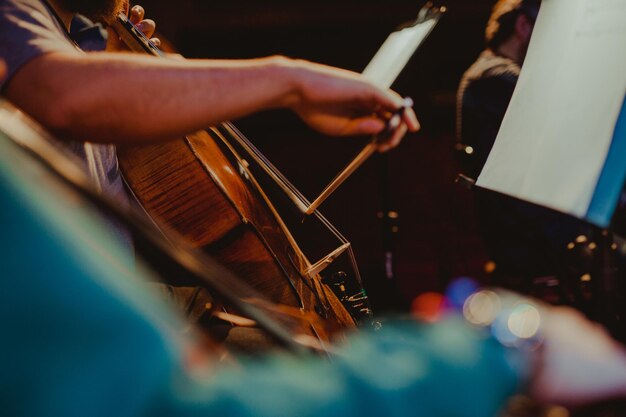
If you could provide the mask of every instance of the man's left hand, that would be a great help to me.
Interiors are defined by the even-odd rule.
[[[158,47],[162,44],[158,38],[153,37],[156,29],[156,24],[154,20],[150,19],[144,19],[145,15],[145,11],[143,7],[139,5],[135,5],[130,9],[129,18],[132,23],[147,37]],[[117,33],[109,27],[109,39],[107,43],[107,52],[127,52],[129,50],[120,39]]]

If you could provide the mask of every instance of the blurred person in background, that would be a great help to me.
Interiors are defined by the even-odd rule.
[[[530,42],[535,22],[540,11],[540,0],[499,0],[494,6],[485,31],[486,49],[463,75],[457,94],[457,147],[464,175],[474,180],[478,178],[494,143],[515,88]],[[532,204],[476,187],[474,197],[479,228],[490,258],[495,264],[494,276],[498,285],[505,285],[520,291],[532,291],[535,278],[562,277],[572,272],[567,245],[575,240],[577,236],[591,233],[591,227],[572,217]]]

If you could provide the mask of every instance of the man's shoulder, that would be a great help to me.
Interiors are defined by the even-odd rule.
[[[29,37],[46,37],[46,32],[50,32],[60,35],[61,39],[65,40],[65,29],[43,0],[0,0],[0,21],[5,30],[0,31],[7,38],[18,38],[28,33],[33,34]]]
[[[8,12],[24,12],[31,16],[34,12],[36,17],[42,17],[45,19],[50,19],[51,17],[46,5],[42,1],[38,0],[0,0],[0,9],[3,15]]]
[[[13,76],[24,64],[38,56],[51,52],[77,52],[74,46],[67,36],[64,29],[46,5],[41,0],[0,0],[0,55],[7,65],[7,75],[4,81],[0,81],[0,89],[10,82]]]

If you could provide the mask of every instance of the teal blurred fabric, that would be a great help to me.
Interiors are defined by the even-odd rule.
[[[197,378],[187,372],[184,363],[185,345],[194,341],[179,335],[180,319],[142,286],[149,273],[135,267],[88,206],[73,195],[0,133],[0,238],[2,254],[0,292],[0,415],[15,417],[108,417],[169,416],[294,417],[373,416],[484,417],[496,415],[508,396],[519,390],[527,362],[523,353],[506,349],[492,339],[454,317],[431,327],[409,321],[389,323],[381,331],[355,334],[332,361],[316,357],[294,357],[279,353],[259,361],[244,360],[240,367],[221,365],[210,378]]]

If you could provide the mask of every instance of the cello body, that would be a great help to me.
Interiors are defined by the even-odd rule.
[[[120,165],[126,181],[136,198],[155,223],[174,230],[181,235],[193,246],[211,255],[274,303],[294,308],[305,314],[315,314],[323,326],[310,324],[311,334],[323,341],[330,340],[337,330],[355,326],[355,321],[332,290],[324,283],[319,275],[309,276],[304,272],[311,266],[272,204],[247,168],[248,164],[228,145],[228,130],[215,127],[168,143],[118,149]]]
[[[163,229],[172,229],[192,246],[212,256],[271,301],[308,317],[305,321],[309,323],[310,333],[322,342],[329,340],[336,330],[355,326],[355,321],[331,289],[318,274],[307,273],[311,266],[272,204],[247,168],[247,164],[229,144],[237,133],[227,128],[226,123],[170,142],[118,149],[120,166],[127,184],[146,213]],[[163,53],[133,25],[125,15],[120,14],[113,27],[124,43],[133,51],[163,57]]]

